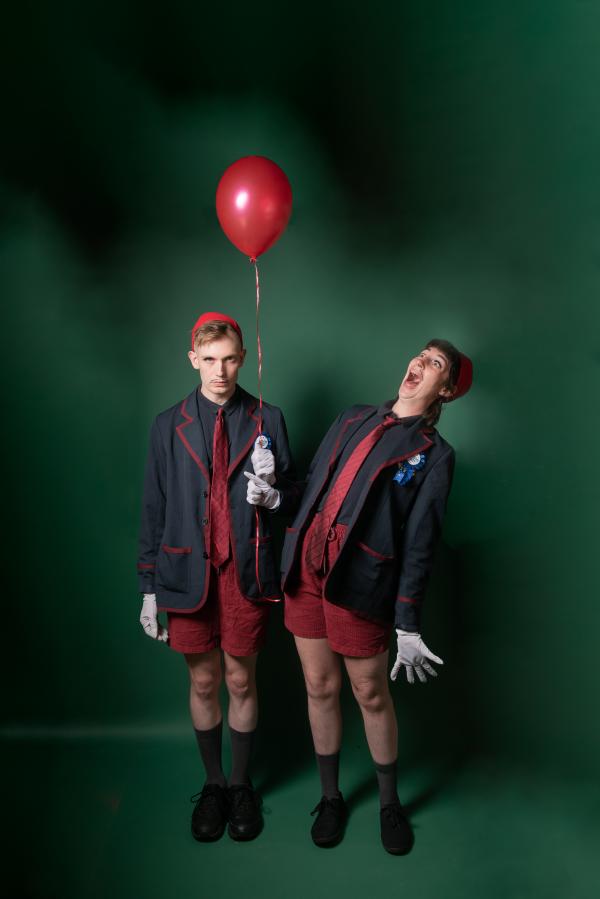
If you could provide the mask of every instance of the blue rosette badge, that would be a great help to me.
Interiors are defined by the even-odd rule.
[[[414,476],[415,472],[423,468],[426,461],[426,457],[425,453],[418,453],[398,464],[398,469],[392,480],[400,485],[406,485]]]

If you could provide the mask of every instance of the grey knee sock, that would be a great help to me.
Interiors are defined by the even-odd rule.
[[[338,784],[340,751],[327,755],[321,755],[316,753],[316,757],[321,781],[322,795],[330,799],[339,797],[340,793]]]
[[[397,762],[395,761],[384,766],[375,762],[375,767],[378,783],[381,807],[394,803],[398,801],[397,786],[397,776],[396,774]]]
[[[246,732],[240,732],[229,726],[232,749],[232,768],[229,781],[230,785],[247,785],[251,786],[251,781],[248,773],[254,739],[256,731]]]
[[[206,772],[206,783],[215,784],[222,786],[226,786],[226,780],[222,768],[221,758],[222,736],[222,721],[213,728],[208,730],[202,730],[194,729],[201,756]]]

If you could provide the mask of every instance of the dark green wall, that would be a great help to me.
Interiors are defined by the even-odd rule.
[[[218,229],[213,193],[223,168],[239,156],[258,152],[277,160],[291,179],[295,204],[290,230],[261,261],[265,396],[284,408],[299,465],[303,469],[329,420],[348,403],[389,398],[396,389],[407,358],[431,336],[448,336],[474,358],[477,382],[469,398],[446,410],[439,429],[457,449],[457,475],[424,625],[424,637],[448,663],[437,685],[396,689],[408,753],[436,745],[577,770],[596,769],[600,740],[592,702],[598,679],[595,655],[599,620],[596,563],[599,428],[595,408],[598,380],[600,7],[582,2],[344,4],[213,8],[175,0],[159,13],[134,3],[63,4],[22,6],[2,35],[3,94],[0,187],[0,263],[5,401],[4,465],[8,534],[4,602],[7,722],[14,726],[185,722],[185,674],[180,659],[142,638],[134,565],[141,472],[151,417],[192,389],[195,376],[186,359],[188,329],[201,309],[221,307],[238,318],[250,339],[244,387],[256,389],[252,270]],[[277,624],[261,665],[265,729],[284,684],[298,703],[293,726],[306,736],[301,686],[291,641]]]

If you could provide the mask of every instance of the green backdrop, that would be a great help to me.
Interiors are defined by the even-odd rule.
[[[479,754],[506,763],[588,776],[597,775],[600,738],[596,708],[598,601],[596,562],[599,428],[595,407],[599,362],[599,153],[600,6],[589,2],[463,2],[229,6],[227,10],[176,0],[163,7],[105,0],[102,4],[23,4],[2,33],[3,96],[0,195],[0,286],[3,300],[4,484],[7,526],[3,656],[5,735],[187,731],[186,682],[181,659],[142,637],[134,568],[141,478],[151,418],[191,390],[196,377],[186,358],[189,328],[201,310],[220,308],[239,318],[250,350],[241,383],[256,391],[253,271],[220,231],[214,212],[215,185],[228,163],[245,154],[267,154],[284,168],[293,186],[294,212],[287,234],[261,260],[264,396],[284,409],[298,466],[303,472],[328,422],[346,405],[392,397],[411,354],[433,335],[451,338],[475,360],[475,385],[469,397],[445,410],[439,428],[457,450],[457,473],[424,621],[424,638],[447,662],[441,678],[425,688],[396,685],[404,758],[429,755],[450,761]],[[285,719],[287,747],[311,759],[300,673],[291,640],[275,614],[270,644],[262,657],[263,735],[273,733],[275,708]],[[349,710],[349,729],[360,733],[357,713]]]

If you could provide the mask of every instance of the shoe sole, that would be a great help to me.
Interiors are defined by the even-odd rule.
[[[229,837],[237,842],[241,842],[250,841],[259,836],[263,829],[263,822],[261,822],[259,826],[253,830],[241,832],[237,830],[230,824],[227,829]]]
[[[203,842],[213,842],[219,840],[223,835],[225,831],[225,824],[223,827],[216,831],[211,834],[202,834],[194,832],[194,830],[191,831],[193,837],[196,841]]]
[[[332,848],[336,846],[340,843],[344,835],[343,832],[334,837],[326,840],[319,840],[311,837],[314,844],[319,848]]]
[[[400,849],[396,848],[391,848],[384,846],[383,847],[388,854],[399,856],[408,854],[412,848],[412,844],[410,847]]]
[[[344,837],[347,820],[346,822],[345,820],[340,830],[335,833],[332,837],[322,838],[315,838],[311,832],[311,839],[316,846],[320,848],[329,848],[338,845]]]

